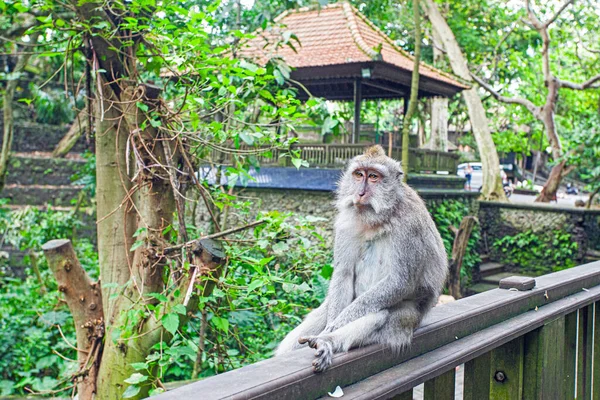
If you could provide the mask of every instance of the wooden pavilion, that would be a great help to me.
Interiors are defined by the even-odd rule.
[[[341,101],[354,101],[354,127],[351,141],[356,144],[359,132],[361,103],[363,99],[404,99],[405,108],[409,98],[414,58],[394,44],[392,40],[348,2],[341,2],[318,8],[305,8],[285,12],[275,19],[275,28],[256,32],[255,37],[244,44],[240,50],[240,55],[264,64],[271,58],[280,57],[293,69],[290,77],[292,83],[299,87],[299,99],[306,99],[312,96]],[[457,78],[422,62],[419,68],[420,75],[419,97],[450,97],[469,87]],[[287,32],[295,34],[300,43],[292,42],[293,47],[280,43]]]

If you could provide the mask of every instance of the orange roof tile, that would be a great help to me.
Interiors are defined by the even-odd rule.
[[[356,9],[347,2],[340,2],[317,9],[303,8],[298,10],[285,12],[274,20],[281,25],[266,31],[258,31],[255,37],[244,44],[239,55],[256,59],[262,64],[275,55],[282,57],[287,64],[295,68],[328,66],[361,62],[371,62],[376,61],[386,63],[406,71],[413,72],[414,58],[394,44],[392,40]],[[419,69],[420,75],[462,89],[470,87],[449,74],[422,63]],[[298,37],[300,44],[292,41],[296,51],[286,45],[277,44],[285,31],[290,31]]]

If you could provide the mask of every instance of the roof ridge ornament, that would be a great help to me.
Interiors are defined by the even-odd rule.
[[[355,9],[347,2],[342,2],[342,7],[345,17],[347,21],[347,27],[349,28],[352,37],[358,48],[366,54],[370,58],[374,60],[382,61],[383,60],[381,52],[377,52],[376,50],[371,48],[365,41],[363,37],[361,36],[356,19],[356,15],[355,11],[358,12],[359,11]]]

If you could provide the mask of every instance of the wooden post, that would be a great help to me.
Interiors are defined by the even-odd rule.
[[[600,302],[594,302],[594,343],[593,347],[594,351],[593,370],[593,389],[592,398],[595,400],[600,400],[600,321]]]
[[[354,123],[352,137],[352,144],[360,142],[360,117],[362,98],[362,87],[360,78],[354,81]]]
[[[591,399],[592,380],[592,356],[593,338],[592,334],[593,324],[593,306],[591,305],[579,309],[578,349],[577,364],[577,394],[576,398],[579,400],[586,400]]]
[[[561,317],[525,335],[524,350],[524,371],[523,400],[563,399],[565,395],[564,384],[565,327],[565,318]]]
[[[454,400],[455,396],[455,370],[453,367],[452,369],[435,378],[425,382],[424,393],[424,400]]]
[[[464,382],[464,389],[463,400],[486,400],[490,398],[491,353],[489,352],[465,363]]]
[[[577,311],[565,315],[564,353],[564,372],[563,376],[564,384],[564,400],[572,400],[575,398],[576,376],[576,359],[577,337],[577,323],[578,325]]]
[[[490,381],[490,398],[496,400],[504,400],[521,399],[523,392],[523,358],[524,341],[522,336],[498,348],[491,351],[491,366],[489,379]]]
[[[41,247],[59,286],[59,291],[63,293],[74,320],[76,331],[79,368],[78,375],[80,380],[78,384],[78,398],[83,399],[92,399],[96,391],[96,379],[102,351],[102,342],[104,334],[104,318],[101,289],[97,282],[92,282],[78,260],[70,240],[51,240]]]

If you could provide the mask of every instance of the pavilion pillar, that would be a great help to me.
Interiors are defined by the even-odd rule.
[[[358,143],[360,139],[360,117],[362,98],[362,85],[360,79],[356,79],[354,82],[354,122],[352,136],[352,143]]]

